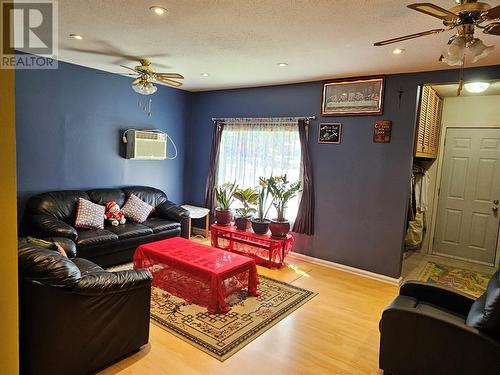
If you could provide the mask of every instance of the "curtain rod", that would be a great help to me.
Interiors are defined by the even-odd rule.
[[[314,116],[293,117],[260,117],[240,118],[212,118],[212,121],[225,120],[232,121],[245,120],[249,120],[253,119],[258,120],[264,120],[268,119],[270,120],[274,119],[287,120],[292,120],[290,121],[297,120],[308,120],[306,121],[315,120],[316,116],[312,115]]]

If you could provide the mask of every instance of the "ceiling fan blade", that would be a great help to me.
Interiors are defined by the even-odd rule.
[[[133,80],[131,84],[134,85],[135,85],[141,82],[142,81],[142,77],[140,77],[136,78],[135,80]]]
[[[496,19],[500,19],[500,5],[493,8],[492,8],[484,15],[485,19],[490,20]]]
[[[137,75],[138,72],[134,69],[124,65],[119,65],[122,67],[126,69],[127,69],[134,71]]]
[[[156,73],[156,77],[169,78],[184,79],[184,78],[181,74],[175,73]]]
[[[458,18],[458,16],[448,10],[438,6],[431,3],[416,3],[406,6],[409,8],[428,15],[444,20],[450,21]]]
[[[158,77],[157,76],[156,81],[161,82],[174,87],[178,87],[182,86],[182,83],[174,81],[169,79]]]
[[[139,74],[140,73],[131,73],[115,72],[96,72],[96,74],[113,74],[124,75],[135,76]]]
[[[433,29],[427,31],[408,35],[395,38],[375,43],[374,42],[374,46],[382,46],[407,40],[417,38],[423,36],[440,33],[441,32],[445,31],[445,29]]]
[[[496,35],[500,36],[500,22],[495,22],[488,25],[483,29],[483,33],[489,34],[492,35]]]

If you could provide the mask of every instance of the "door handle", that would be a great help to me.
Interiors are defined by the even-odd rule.
[[[493,206],[492,209],[494,213],[497,213],[498,211],[498,207],[497,206]]]
[[[493,201],[494,206],[495,205],[499,205],[500,201],[499,203],[499,199],[498,201],[497,199]]]

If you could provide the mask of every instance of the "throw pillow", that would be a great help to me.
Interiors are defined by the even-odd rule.
[[[27,242],[38,246],[41,247],[52,250],[56,250],[59,254],[65,257],[67,257],[66,251],[64,249],[60,244],[55,241],[48,241],[41,239],[34,238],[30,236],[27,237]]]
[[[129,198],[123,207],[122,206],[121,212],[128,218],[133,221],[140,223],[144,222],[148,217],[154,209],[154,207],[143,201],[140,198],[133,194],[130,194]]]
[[[76,217],[74,226],[78,228],[97,229],[104,229],[105,207],[94,203],[82,198],[78,198]]]
[[[66,252],[65,250],[59,243],[55,242],[54,241],[54,245],[57,252],[61,255],[67,258],[68,257]]]

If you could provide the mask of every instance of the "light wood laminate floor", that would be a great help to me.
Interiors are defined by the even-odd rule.
[[[225,361],[221,362],[162,329],[152,324],[150,332],[150,343],[138,352],[102,371],[99,375],[124,374],[157,375],[169,374],[176,375],[209,375],[213,374],[248,375],[349,374],[380,374],[378,367],[378,357],[379,337],[378,324],[382,311],[398,293],[398,287],[374,280],[302,261],[289,256],[287,266],[279,270],[275,270],[259,267],[258,272],[263,275],[287,282],[319,293],[317,296],[271,328],[237,353]]]

